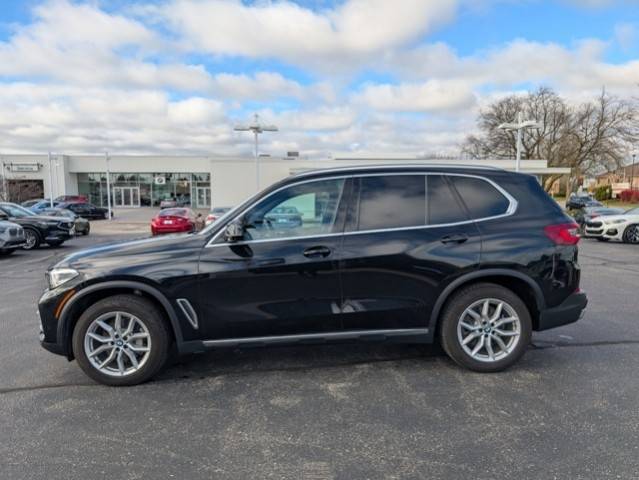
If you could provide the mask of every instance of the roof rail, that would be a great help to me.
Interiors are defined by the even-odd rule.
[[[374,164],[354,166],[319,168],[315,167],[303,172],[295,173],[296,177],[316,174],[321,172],[323,173],[327,172],[332,173],[348,171],[369,170],[383,170],[387,169],[394,170],[410,168],[427,168],[450,169],[474,169],[479,170],[506,171],[504,169],[490,165],[447,164],[441,164],[425,163],[421,164],[416,163],[412,164]]]

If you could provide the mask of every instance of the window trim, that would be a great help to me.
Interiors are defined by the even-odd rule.
[[[206,244],[204,248],[211,248],[223,246],[248,245],[255,243],[260,243],[295,240],[333,237],[340,236],[415,230],[456,226],[493,220],[510,216],[516,212],[518,207],[518,201],[502,187],[490,178],[475,174],[436,171],[422,172],[417,171],[409,172],[395,171],[397,172],[378,172],[363,174],[357,174],[339,175],[302,180],[284,185],[262,197],[259,197],[242,211],[231,218],[221,227]],[[425,225],[406,227],[395,227],[391,228],[331,233],[318,235],[273,238],[269,239],[261,239],[232,242],[214,243],[223,233],[227,225],[241,217],[258,203],[271,196],[287,188],[303,184],[335,179],[353,179],[374,176],[401,176],[412,175],[427,176],[431,175],[444,176],[458,176],[483,180],[491,185],[509,201],[509,205],[505,213],[493,216],[450,223]],[[458,194],[455,188],[454,193]]]

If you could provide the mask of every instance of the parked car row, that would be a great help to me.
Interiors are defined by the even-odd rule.
[[[614,240],[632,244],[639,244],[639,208],[626,209],[615,207],[608,207],[597,201],[589,193],[576,193],[571,195],[566,203],[566,208],[579,225],[582,237],[605,241]]]
[[[99,210],[106,210],[91,206],[76,199],[74,203],[54,200],[52,209],[50,200],[42,199],[41,200],[25,202],[30,208],[9,202],[0,202],[0,254],[5,255],[12,253],[18,249],[32,250],[46,244],[52,247],[59,246],[76,235],[89,235],[91,226],[87,218],[107,218]]]

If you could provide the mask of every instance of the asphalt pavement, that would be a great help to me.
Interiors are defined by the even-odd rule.
[[[581,246],[582,286],[591,300],[585,318],[575,324],[534,335],[533,344],[522,360],[506,373],[483,375],[459,369],[435,347],[378,344],[289,347],[218,351],[190,357],[168,368],[155,381],[131,388],[104,388],[85,377],[75,363],[42,350],[38,343],[35,304],[44,287],[43,272],[56,258],[86,246],[142,235],[138,232],[112,233],[74,239],[58,249],[47,248],[0,258],[0,479],[75,479],[98,478],[125,479],[362,479],[475,478],[576,479],[639,478],[639,247],[583,240]]]

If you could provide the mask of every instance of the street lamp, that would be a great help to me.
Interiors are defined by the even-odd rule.
[[[503,123],[496,128],[508,131],[517,131],[516,160],[516,171],[519,172],[520,171],[520,167],[522,144],[522,131],[529,128],[541,128],[543,125],[540,123],[531,120],[523,121],[523,113],[520,111],[518,115],[517,123]]]
[[[234,127],[234,131],[250,131],[254,133],[254,151],[255,159],[256,181],[256,191],[259,191],[260,180],[259,165],[259,140],[258,135],[264,132],[277,132],[278,128],[273,125],[261,125],[259,119],[259,114],[254,114],[254,123],[250,125],[238,125]]]

